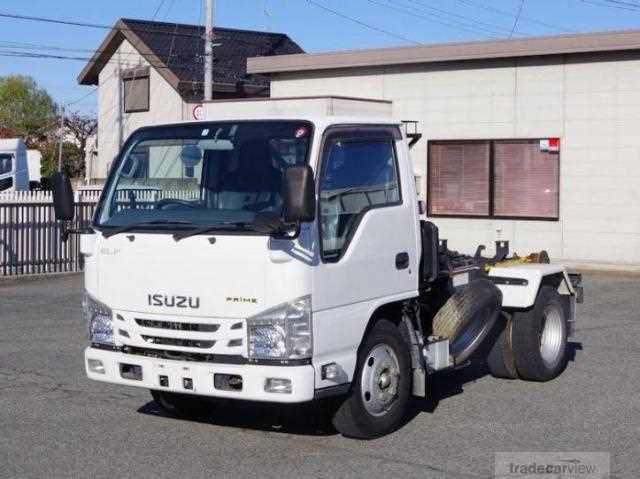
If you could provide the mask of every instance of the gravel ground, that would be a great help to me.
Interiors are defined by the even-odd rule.
[[[408,424],[392,435],[368,442],[346,439],[327,428],[319,429],[308,418],[309,408],[292,411],[262,405],[226,404],[204,422],[175,419],[162,414],[146,391],[91,382],[83,375],[82,350],[86,343],[85,326],[78,317],[82,277],[70,276],[27,281],[0,281],[0,477],[210,477],[310,478],[379,477],[492,478],[496,451],[602,451],[611,453],[612,477],[640,478],[640,373],[640,276],[591,273],[585,275],[585,303],[579,306],[577,333],[571,345],[575,357],[562,377],[545,384],[500,380],[484,375],[481,368],[470,368],[433,379],[430,400],[421,402]]]

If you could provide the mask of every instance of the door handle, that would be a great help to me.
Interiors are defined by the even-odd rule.
[[[409,264],[409,256],[407,252],[401,252],[396,255],[395,259],[395,263],[396,269],[400,270],[408,268]]]

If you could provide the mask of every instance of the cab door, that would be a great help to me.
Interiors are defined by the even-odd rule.
[[[417,263],[415,198],[405,196],[414,188],[403,187],[403,182],[412,181],[408,158],[399,158],[404,153],[400,129],[394,126],[333,127],[324,135],[318,181],[318,216],[319,264],[314,270],[313,294],[315,354],[319,362],[335,358],[340,354],[350,376],[355,365],[355,354],[367,323],[374,310],[381,305],[416,295],[417,289]]]

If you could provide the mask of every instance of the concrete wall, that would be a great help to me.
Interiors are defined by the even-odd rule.
[[[490,254],[495,238],[511,240],[512,251],[524,254],[546,248],[554,259],[562,259],[570,264],[633,268],[640,268],[640,105],[640,56],[628,53],[563,56],[545,59],[525,59],[471,62],[455,64],[279,74],[272,80],[271,93],[273,97],[323,94],[346,95],[394,100],[394,116],[404,120],[418,120],[423,138],[413,151],[415,174],[420,176],[421,195],[426,191],[426,147],[429,140],[441,139],[561,138],[560,167],[560,220],[556,222],[477,219],[434,219],[452,249],[472,252],[479,243],[486,244]]]
[[[151,66],[150,71],[150,107],[148,112],[126,113],[122,112],[123,92],[119,71],[137,67],[142,67],[150,65],[145,58],[139,54],[132,44],[125,40],[99,74],[98,107],[98,157],[93,167],[92,177],[98,179],[105,178],[109,167],[119,150],[121,145],[134,130],[142,126],[179,121],[185,118],[190,118],[190,109],[171,85]]]

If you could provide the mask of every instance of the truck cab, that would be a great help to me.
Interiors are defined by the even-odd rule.
[[[410,158],[409,140],[402,122],[380,115],[376,104],[355,105],[360,114],[336,115],[337,99],[266,102],[261,113],[252,101],[229,104],[228,113],[208,120],[142,128],[133,133],[121,150],[104,188],[90,230],[81,232],[81,250],[85,258],[85,295],[83,307],[90,343],[85,351],[86,373],[93,380],[147,388],[166,410],[187,414],[209,408],[207,398],[290,403],[302,403],[331,396],[343,398],[333,418],[338,430],[352,437],[376,437],[400,425],[411,395],[426,396],[426,375],[462,365],[500,323],[503,303],[518,311],[533,308],[541,285],[550,283],[562,302],[555,339],[559,345],[549,379],[565,366],[566,338],[575,300],[575,284],[561,266],[495,265],[497,281],[490,281],[486,266],[473,263],[451,267],[459,258],[441,246],[436,228],[421,215]],[[61,177],[54,184],[58,217],[72,219],[63,192],[71,190]],[[464,311],[456,302],[472,305]]]

